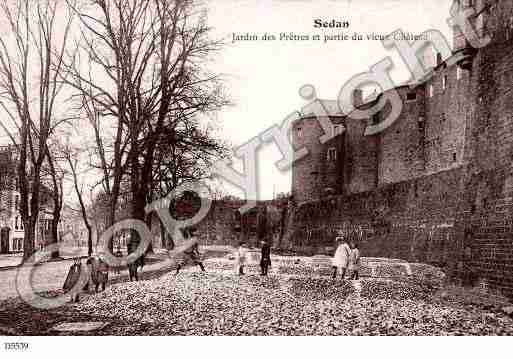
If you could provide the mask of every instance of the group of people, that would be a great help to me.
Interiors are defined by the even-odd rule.
[[[261,255],[260,260],[261,276],[267,276],[269,268],[271,265],[271,245],[266,241],[261,241]],[[245,275],[244,268],[247,262],[247,255],[248,251],[245,247],[245,242],[239,242],[239,245],[235,252],[235,271],[240,275]]]
[[[352,241],[348,244],[344,236],[340,236],[336,238],[338,245],[332,260],[333,270],[333,278],[335,279],[339,270],[341,273],[341,277],[344,279],[347,272],[349,275],[349,279],[353,279],[355,280],[359,279],[360,253],[356,241]]]
[[[348,272],[349,278],[357,280],[359,277],[360,255],[356,241],[347,242],[345,236],[340,236],[336,238],[338,245],[332,260],[333,276],[335,280],[339,271],[343,279]],[[184,235],[190,242],[188,248],[183,251],[181,257],[177,261],[176,274],[178,275],[180,271],[186,264],[190,264],[199,266],[202,272],[206,272],[203,264],[199,250],[199,241],[195,234],[196,228],[190,228],[184,231]],[[97,291],[101,284],[103,291],[108,280],[108,266],[99,258],[88,258],[87,264],[90,280],[87,284],[88,288],[92,283]],[[239,275],[245,275],[245,267],[248,262],[248,251],[244,242],[240,242],[235,251],[235,272]],[[271,263],[271,247],[270,243],[262,240],[261,245],[260,267],[262,276],[267,276]],[[82,268],[79,260],[73,264],[64,285],[64,290],[70,290],[78,280]],[[142,266],[144,262],[129,266],[130,280],[137,279],[137,265]],[[71,301],[78,301],[78,295]],[[120,251],[117,252],[116,256],[120,256]],[[118,273],[120,269],[115,269]]]
[[[359,280],[360,254],[356,240],[348,243],[344,235],[336,238],[338,245],[332,260],[333,270],[333,278],[336,279],[339,270],[343,279],[348,275],[348,279]],[[190,229],[186,237],[191,240],[192,245],[183,252],[184,259],[178,262],[176,273],[177,275],[181,268],[188,262],[194,265],[198,265],[203,273],[205,268],[201,260],[201,256],[199,250],[199,239],[194,234],[196,229]],[[245,267],[248,262],[248,251],[244,242],[240,242],[234,253],[235,261],[235,273],[241,276],[245,274]],[[271,263],[271,245],[266,241],[261,241],[261,255],[260,260],[261,276],[267,276]]]
[[[70,268],[67,276],[63,285],[63,290],[67,292],[74,288],[79,281],[83,271],[85,271],[86,279],[83,287],[74,290],[71,295],[71,301],[76,303],[79,301],[80,293],[90,291],[94,286],[94,292],[98,293],[100,285],[103,291],[105,291],[108,278],[109,267],[99,256],[90,256],[86,262],[86,267],[83,267],[80,259],[75,259],[74,262]]]

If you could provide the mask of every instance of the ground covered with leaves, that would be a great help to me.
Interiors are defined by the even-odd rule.
[[[65,322],[100,321],[109,323],[104,328],[89,334],[100,335],[513,335],[513,320],[499,310],[449,300],[439,295],[440,289],[436,284],[437,271],[427,266],[416,267],[411,274],[398,278],[394,275],[389,277],[367,277],[358,281],[332,280],[327,269],[316,261],[311,262],[286,259],[280,264],[275,259],[275,272],[268,277],[260,277],[251,265],[250,274],[240,277],[233,272],[229,261],[219,260],[208,262],[206,274],[194,268],[179,273],[165,273],[145,281],[113,284],[103,293],[88,296],[78,303],[46,311],[34,309],[16,299],[1,303],[0,332],[30,335],[58,335],[52,329],[54,325]],[[402,267],[395,265],[390,272],[403,271]],[[374,273],[388,272],[374,269]]]

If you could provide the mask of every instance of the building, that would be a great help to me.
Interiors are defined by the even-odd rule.
[[[434,68],[422,82],[396,88],[403,104],[402,115],[389,127],[376,135],[365,135],[366,127],[380,122],[389,109],[363,120],[351,120],[339,111],[334,101],[323,101],[330,120],[336,125],[344,126],[345,132],[325,144],[320,144],[319,137],[323,132],[316,117],[305,115],[293,125],[293,140],[296,148],[306,147],[310,153],[293,164],[292,194],[297,204],[289,231],[289,246],[297,249],[332,250],[335,234],[343,230],[360,242],[363,255],[393,257],[438,264],[456,276],[471,277],[485,281],[495,290],[513,298],[513,2],[489,0],[455,0],[455,5],[475,10],[474,26],[479,34],[490,36],[490,44],[478,49],[472,47],[459,30],[455,29],[453,40],[453,57],[446,59],[438,57]],[[359,91],[353,95],[356,106],[369,106],[380,98],[365,100]]]
[[[17,154],[15,146],[0,146],[0,254],[23,252],[23,247],[24,229],[19,207],[20,201],[20,194],[18,188],[18,179],[16,174]],[[45,243],[51,243],[52,240],[51,227],[53,216],[51,211],[52,203],[50,199],[49,192],[46,188],[42,187],[41,193],[42,203],[36,228],[36,237],[35,248],[39,249],[43,247]]]

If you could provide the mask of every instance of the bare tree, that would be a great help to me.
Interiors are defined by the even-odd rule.
[[[51,240],[48,244],[54,244],[58,242],[59,236],[59,224],[63,207],[64,195],[63,183],[64,177],[64,172],[60,167],[58,163],[61,159],[60,153],[55,145],[51,149],[47,145],[47,153],[46,160],[47,166],[43,166],[41,174],[42,180],[43,186],[48,178],[48,188],[51,188],[51,196],[53,204],[51,228]],[[51,252],[51,258],[54,259],[59,257],[59,250],[54,248]]]
[[[214,161],[219,159],[228,155],[227,146],[222,142],[218,140],[207,130],[200,130],[197,126],[199,121],[196,117],[189,118],[183,117],[183,123],[179,124],[173,128],[164,130],[164,139],[167,133],[172,133],[174,137],[173,141],[164,142],[159,144],[155,159],[155,169],[153,170],[152,187],[152,197],[165,197],[182,184],[209,178],[211,174],[210,170]],[[161,240],[163,245],[169,244],[173,247],[173,239],[166,235],[164,226],[160,222]],[[172,215],[176,217],[176,213]]]
[[[70,4],[80,19],[82,24],[81,51],[79,56],[74,56],[66,66],[69,74],[68,81],[78,92],[82,107],[87,112],[95,134],[99,166],[103,171],[105,192],[110,196],[109,225],[113,225],[122,181],[128,181],[132,195],[131,212],[133,218],[150,221],[152,216],[146,216],[145,205],[152,198],[154,186],[153,176],[160,146],[166,146],[177,141],[177,128],[188,119],[219,109],[226,104],[218,76],[206,72],[205,65],[211,54],[220,49],[220,43],[209,38],[210,30],[206,24],[206,17],[193,0],[146,0],[136,1],[114,0],[93,0],[88,9],[79,9]],[[107,126],[114,130],[105,132],[99,128]]]
[[[73,187],[78,200],[80,206],[80,210],[85,227],[86,225],[88,236],[87,244],[88,246],[88,256],[91,256],[93,253],[93,229],[87,212],[87,208],[84,199],[84,184],[80,182],[79,177],[79,168],[78,170],[79,160],[77,151],[68,144],[64,150],[63,153],[66,160],[71,173],[73,183]]]
[[[24,262],[33,255],[35,245],[36,229],[40,208],[41,170],[47,156],[47,147],[48,141],[54,130],[59,124],[61,119],[57,119],[54,112],[63,85],[59,80],[62,69],[62,60],[65,52],[73,18],[71,12],[56,17],[61,3],[57,0],[14,0],[10,2],[4,0],[0,6],[0,16],[5,25],[6,34],[0,38],[0,105],[5,114],[0,125],[16,146],[19,154],[18,159],[17,172],[20,194],[20,211],[25,230],[24,243]]]

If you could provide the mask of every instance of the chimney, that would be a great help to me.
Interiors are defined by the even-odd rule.
[[[442,54],[439,52],[437,52],[436,57],[436,65],[438,66],[443,62],[442,58]]]
[[[362,105],[363,103],[363,92],[362,90],[358,88],[359,89],[355,89],[353,93],[353,105],[354,107],[358,107]]]

